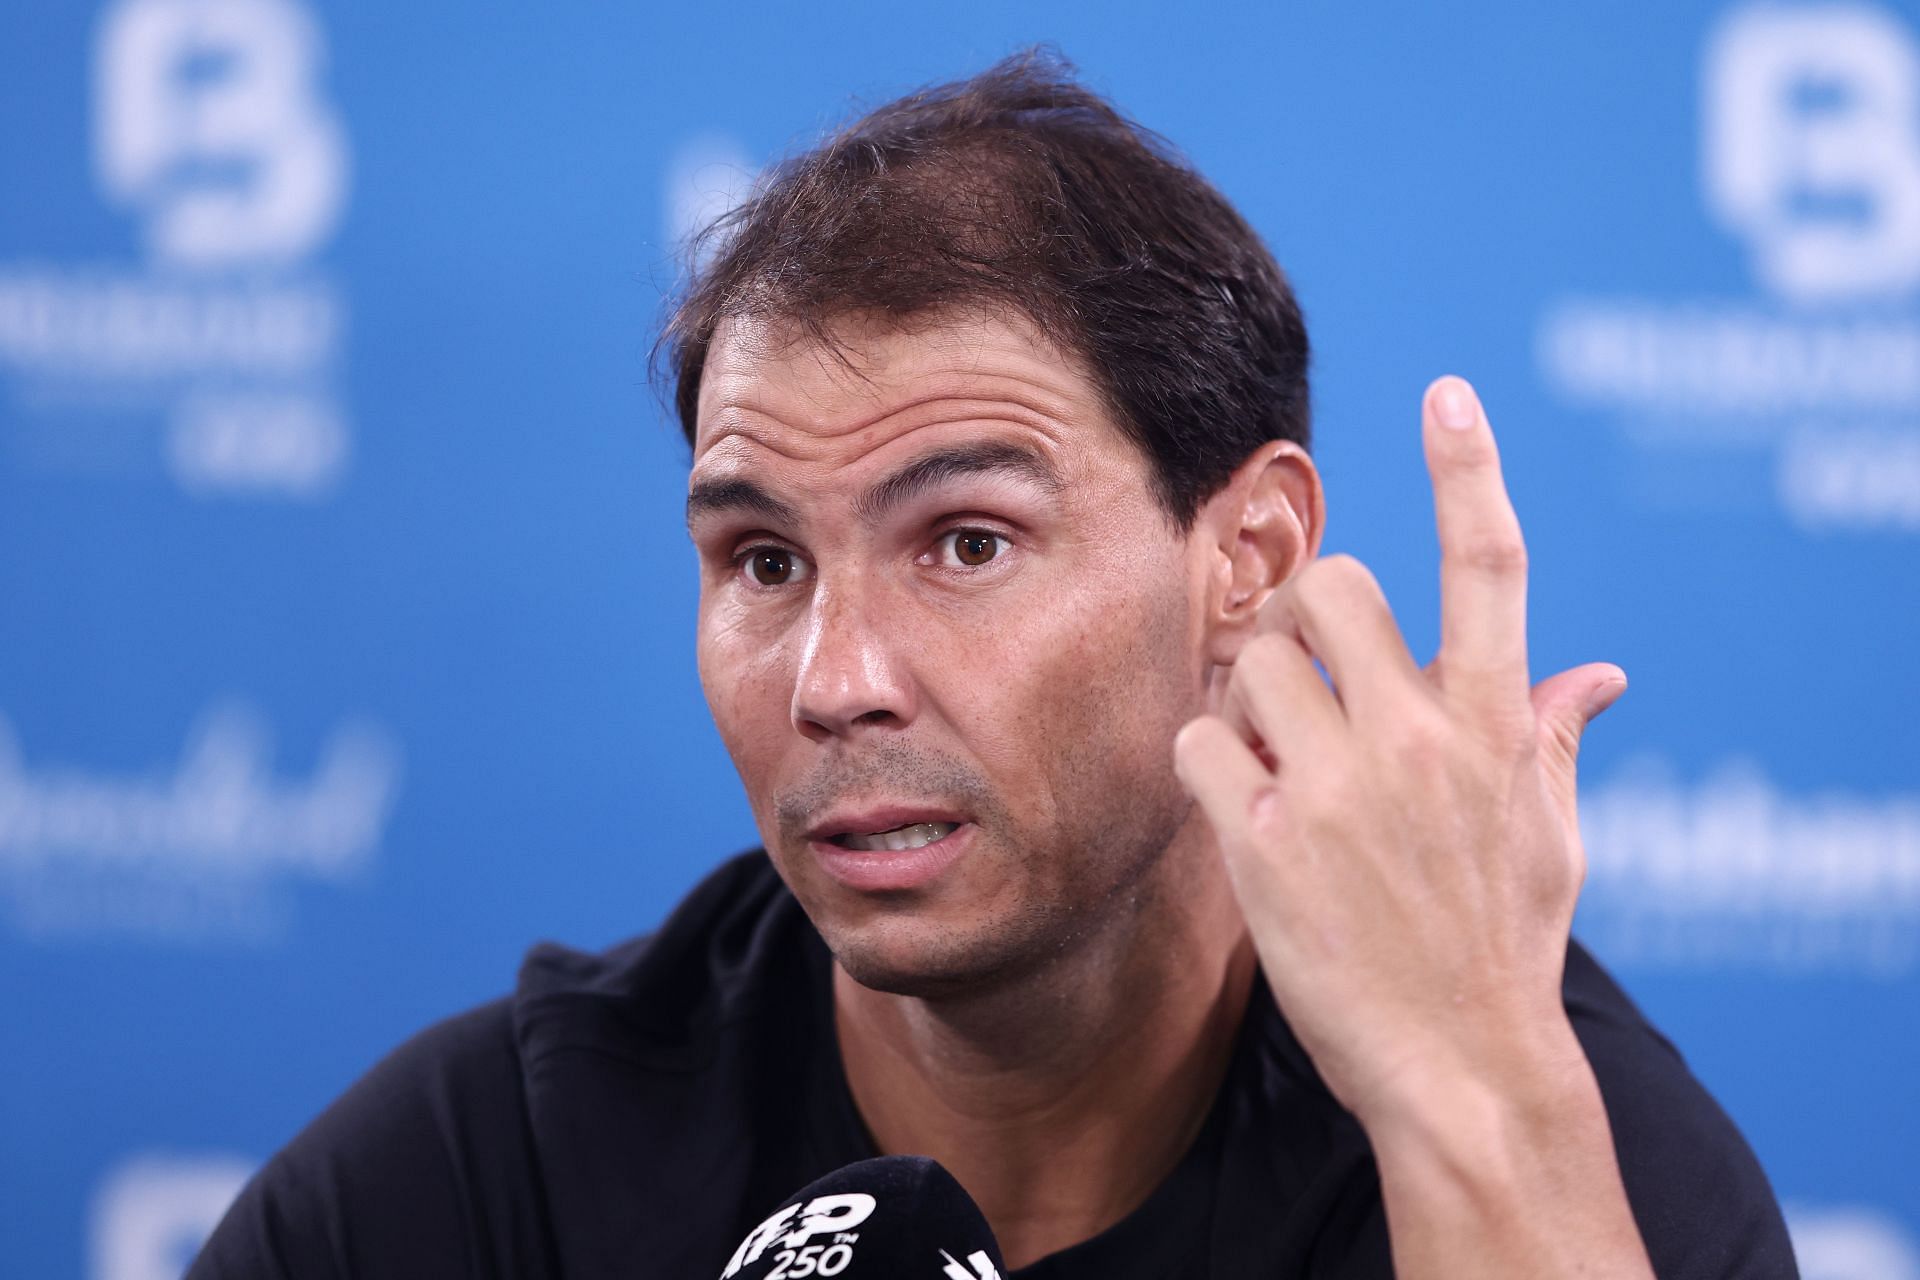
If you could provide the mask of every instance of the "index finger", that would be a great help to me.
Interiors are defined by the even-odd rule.
[[[1526,631],[1527,559],[1519,522],[1506,491],[1493,434],[1476,394],[1466,380],[1450,375],[1436,380],[1425,393],[1423,435],[1433,490],[1441,556],[1441,644],[1439,668],[1446,697],[1491,711],[1509,711],[1528,706]]]

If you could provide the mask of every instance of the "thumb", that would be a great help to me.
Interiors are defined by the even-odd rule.
[[[1531,690],[1531,700],[1539,730],[1541,748],[1571,782],[1572,767],[1577,757],[1581,738],[1587,724],[1607,709],[1627,687],[1626,674],[1612,663],[1590,663],[1558,673],[1539,682]]]

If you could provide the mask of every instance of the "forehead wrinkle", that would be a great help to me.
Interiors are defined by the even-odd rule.
[[[958,399],[935,395],[924,397],[863,424],[864,441],[852,432],[821,440],[804,429],[755,410],[724,410],[716,416],[720,428],[696,459],[695,470],[717,456],[739,456],[747,460],[760,448],[798,465],[847,466],[930,428],[975,426],[1005,430],[1009,428],[1034,440],[1028,447],[1033,478],[1040,479],[1042,472],[1057,472],[1053,456],[1068,449],[1069,424],[1036,406],[999,399]]]
[[[780,379],[745,370],[709,376],[701,398],[711,407],[701,414],[701,429],[718,428],[718,432],[705,447],[697,447],[696,457],[703,454],[727,434],[743,434],[786,456],[810,461],[804,442],[808,437],[826,443],[869,433],[894,418],[931,419],[930,407],[950,403],[956,413],[983,418],[1003,416],[1054,437],[1065,424],[1081,419],[1105,420],[1104,402],[1070,386],[1060,387],[1013,371],[987,372],[946,367],[923,372],[905,371],[885,379],[900,384],[891,392],[877,375],[866,380],[873,393],[857,397],[871,404],[871,410],[840,422],[824,411],[830,403],[813,388],[795,388],[782,397]],[[746,430],[755,419],[764,419],[781,433],[799,437],[790,448],[768,439],[770,432]]]

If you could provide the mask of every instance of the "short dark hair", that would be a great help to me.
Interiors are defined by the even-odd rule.
[[[1158,499],[1182,530],[1255,448],[1275,438],[1309,444],[1308,340],[1298,303],[1273,256],[1233,207],[1165,142],[1080,84],[1059,54],[1038,48],[1011,57],[970,79],[919,91],[870,111],[816,148],[770,169],[743,203],[702,232],[694,257],[711,254],[675,302],[661,339],[675,382],[675,405],[689,442],[694,438],[700,379],[716,327],[727,318],[756,317],[795,322],[823,340],[834,318],[869,311],[905,324],[934,309],[1012,304],[1058,347],[1084,360],[1118,423],[1151,460]]]

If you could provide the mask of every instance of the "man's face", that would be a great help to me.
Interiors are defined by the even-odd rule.
[[[1178,727],[1202,709],[1201,604],[1205,566],[1152,496],[1149,463],[1115,425],[1086,374],[1016,321],[960,316],[904,331],[849,323],[836,330],[845,358],[794,331],[732,321],[718,331],[702,376],[688,515],[702,570],[698,649],[703,688],[777,867],[843,966],[866,986],[915,994],[959,990],[1032,971],[1139,905],[1145,879],[1192,810],[1172,773],[1171,744]]]

